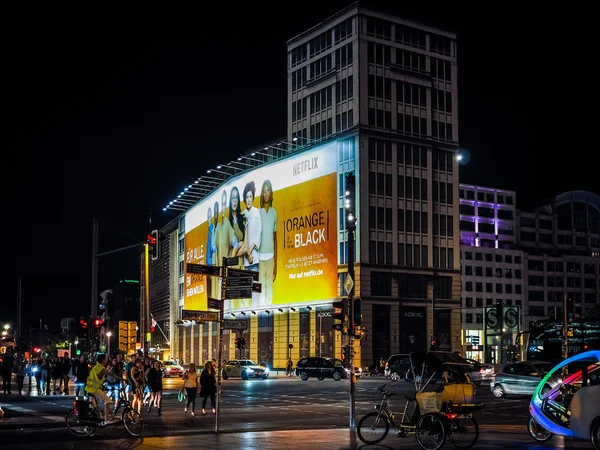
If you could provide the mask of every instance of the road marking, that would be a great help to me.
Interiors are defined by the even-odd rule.
[[[61,416],[52,416],[44,415],[40,416],[38,411],[33,410],[14,405],[4,403],[3,406],[8,410],[36,416],[37,417],[52,421],[58,422],[62,422],[66,419]]]

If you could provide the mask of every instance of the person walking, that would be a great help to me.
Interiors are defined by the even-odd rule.
[[[187,413],[191,404],[191,415],[195,417],[195,403],[196,397],[200,388],[199,378],[198,374],[196,370],[195,364],[191,363],[188,368],[184,373],[182,377],[184,381],[184,386],[186,390],[187,394],[187,401],[183,412]],[[212,366],[211,361],[206,364]]]
[[[79,361],[75,367],[74,372],[75,394],[77,396],[85,394],[85,386],[87,382],[89,376],[90,368],[85,356],[81,354]]]
[[[146,375],[149,388],[151,392],[151,396],[149,400],[148,413],[150,413],[153,405],[158,409],[158,415],[162,415],[161,404],[162,406],[162,393],[163,389],[162,380],[162,374],[160,368],[160,362],[157,360],[153,360],[153,367],[149,369]]]
[[[22,395],[23,386],[26,373],[26,362],[22,356],[19,356],[16,363],[16,374],[17,390],[19,395]]]
[[[291,358],[292,357],[289,357],[286,366],[286,375],[288,376],[292,376],[293,368],[293,362]]]
[[[2,370],[3,388],[4,394],[11,394],[11,388],[13,371],[15,364],[15,359],[11,348],[4,356],[2,363]]]
[[[200,376],[200,382],[201,388],[200,395],[203,399],[202,404],[202,414],[206,414],[205,410],[208,397],[210,397],[212,409],[213,413],[216,413],[215,404],[215,396],[217,391],[216,378],[216,372],[213,366],[210,362],[205,363],[205,367]]]
[[[140,359],[136,359],[134,365],[131,370],[131,378],[133,381],[133,395],[132,408],[137,410],[140,415],[142,411],[143,395],[145,384],[145,376],[143,370],[143,361]]]

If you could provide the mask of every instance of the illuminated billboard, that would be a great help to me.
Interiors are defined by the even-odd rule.
[[[238,257],[238,265],[232,267],[258,272],[263,292],[252,294],[252,298],[225,300],[225,310],[274,305],[286,305],[327,300],[337,297],[337,143],[334,142],[258,168],[230,179],[208,197],[187,212],[185,218],[185,262],[217,266],[226,257]],[[220,298],[220,278],[185,273],[184,310],[207,310],[207,297]]]

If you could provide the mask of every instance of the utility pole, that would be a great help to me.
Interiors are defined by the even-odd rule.
[[[354,256],[356,220],[355,213],[355,205],[356,193],[354,172],[349,172],[345,178],[345,197],[346,225],[348,244],[348,275],[352,281],[351,286],[347,291],[348,295],[348,310],[349,315],[348,338],[349,351],[348,352],[348,362],[350,370],[349,397],[349,426],[351,433],[356,429],[355,422],[355,385],[356,381],[355,377],[353,357],[353,344],[355,328],[354,323]]]
[[[18,276],[17,291],[17,320],[15,334],[15,341],[16,345],[20,345],[20,341],[22,333],[22,278]]]
[[[221,289],[219,315],[219,322],[218,320],[219,327],[217,361],[217,384],[216,403],[215,426],[215,433],[219,434],[219,418],[220,414],[221,392],[222,361],[223,338],[224,302],[226,295],[226,280],[228,276],[228,269],[226,263],[226,258],[224,257],[222,262],[222,266],[220,270]],[[240,359],[242,358],[241,354],[242,350],[240,348]],[[210,277],[206,277],[209,281]]]
[[[150,301],[149,296],[149,246],[146,242],[144,245],[144,293],[142,313],[143,323],[141,340],[144,351],[149,351],[150,344],[147,340],[147,335],[150,330],[150,316],[149,305]]]
[[[98,252],[99,230],[98,218],[93,218],[93,226],[92,249],[92,281],[91,304],[91,310],[90,317],[95,317],[98,312]],[[90,329],[90,335],[92,332]]]

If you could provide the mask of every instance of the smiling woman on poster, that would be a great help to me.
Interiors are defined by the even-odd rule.
[[[255,186],[254,182],[248,182],[244,189],[244,198],[246,207],[242,214],[245,216],[246,223],[245,246],[241,246],[240,250],[244,250],[244,264],[246,270],[258,271],[259,254],[259,250],[262,228],[259,210],[252,205],[255,197]],[[238,251],[238,256],[240,255],[240,251]]]
[[[229,221],[239,245],[238,249],[233,250],[230,256],[236,256],[237,252],[244,244],[244,235],[245,227],[244,218],[242,215],[240,205],[240,196],[238,188],[235,186],[231,189],[229,203]],[[239,256],[239,264],[236,268],[244,269],[243,261],[244,257]]]
[[[262,186],[260,200],[260,214],[262,231],[259,249],[259,281],[262,285],[262,289],[259,297],[259,306],[272,305],[272,289],[277,273],[277,241],[276,237],[277,227],[277,215],[276,210],[272,207],[273,199],[273,188],[270,180],[265,180]]]

